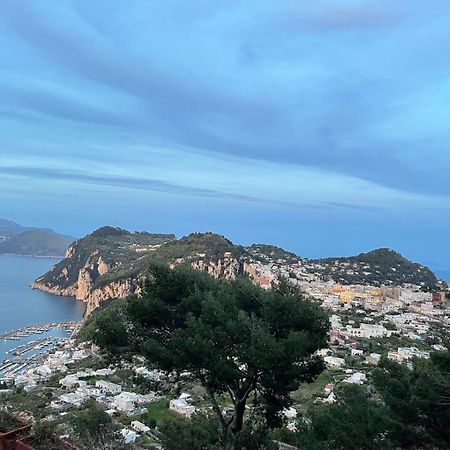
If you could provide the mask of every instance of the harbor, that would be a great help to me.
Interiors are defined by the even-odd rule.
[[[0,364],[0,379],[6,380],[13,378],[42,363],[51,351],[61,346],[74,335],[79,328],[81,322],[73,321],[66,322],[53,322],[45,324],[28,326],[15,330],[0,335]]]
[[[19,340],[22,338],[34,335],[42,334],[48,332],[53,329],[58,328],[68,331],[73,331],[79,323],[78,321],[69,321],[67,322],[54,322],[42,325],[36,325],[25,327],[15,330],[1,334],[0,335],[0,339],[7,340]]]

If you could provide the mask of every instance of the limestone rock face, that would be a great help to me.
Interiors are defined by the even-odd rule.
[[[76,280],[63,289],[57,285],[50,286],[43,283],[39,279],[31,286],[49,293],[64,296],[72,296],[87,303],[85,316],[88,316],[105,301],[111,299],[125,298],[131,295],[141,295],[140,281],[144,278],[136,276],[109,282],[99,287],[95,283],[98,277],[107,273],[110,269],[101,256],[94,252],[88,259],[78,273]],[[194,261],[190,264],[194,269],[206,272],[215,278],[234,279],[245,271],[245,263],[233,257],[210,260],[203,259]],[[69,279],[70,273],[67,268],[63,268],[56,278],[67,280]]]
[[[238,275],[243,273],[244,266],[243,263],[235,258],[224,258],[216,261],[210,261],[200,260],[192,262],[191,265],[194,269],[204,271],[210,275],[216,278],[235,279]]]
[[[38,278],[30,287],[41,290],[55,295],[64,296],[73,296],[78,299],[89,303],[95,284],[97,278],[107,273],[110,268],[98,253],[94,252],[88,259],[82,268],[79,270],[75,282],[69,283],[70,273],[68,267],[63,268],[56,278],[59,281],[67,281],[69,286],[61,287],[57,282],[53,285],[46,284],[42,282],[42,277]],[[74,247],[70,246],[67,251],[66,257],[70,258],[74,256],[75,252]],[[107,298],[106,294],[101,295],[97,291],[96,298],[102,297]],[[117,289],[110,292],[121,292]]]
[[[101,256],[100,256],[97,262],[97,270],[100,276],[104,275],[105,274],[109,271],[109,267],[108,266],[103,260]]]
[[[76,293],[76,298],[79,300],[87,300],[93,285],[93,281],[91,277],[90,272],[85,268],[81,269],[78,274]]]
[[[66,251],[65,258],[70,258],[74,255],[76,250],[74,245],[70,245],[67,249]]]
[[[131,295],[139,295],[141,291],[138,280],[130,279],[126,279],[124,280],[116,281],[104,286],[101,288],[94,289],[89,295],[87,299],[87,305],[85,315],[88,316],[106,300],[110,299],[125,298]]]

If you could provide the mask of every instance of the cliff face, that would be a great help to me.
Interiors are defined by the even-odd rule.
[[[138,292],[139,270],[127,275],[122,275],[117,278],[113,275],[109,281],[110,272],[121,274],[122,268],[129,270],[136,263],[146,255],[153,252],[163,244],[175,239],[174,235],[165,234],[133,233],[116,228],[104,227],[67,247],[65,258],[40,277],[32,284],[32,288],[38,289],[53,294],[63,296],[72,296],[87,303],[86,314],[90,314],[103,301],[109,298],[116,298],[125,297]]]
[[[211,233],[195,233],[179,239],[167,234],[133,233],[113,227],[104,227],[68,246],[65,258],[36,280],[32,287],[57,295],[72,296],[87,303],[86,316],[107,300],[139,295],[141,282],[146,277],[149,264],[159,262],[175,266],[179,264],[190,264],[194,269],[204,271],[216,278],[233,279],[242,274],[246,274],[257,284],[269,289],[279,275],[292,278],[301,282],[304,277],[308,281],[326,278],[342,284],[397,285],[405,284],[432,285],[436,280],[434,274],[425,267],[407,260],[392,250],[382,249],[348,258],[333,258],[317,260],[302,260],[292,253],[271,245],[258,244],[247,247],[236,245],[224,237]]]
[[[175,265],[188,262],[195,269],[204,271],[217,278],[233,279],[244,271],[244,265],[238,257],[234,257],[230,250],[234,250],[235,255],[243,250],[222,237],[210,233],[202,234],[195,234],[177,241],[170,235],[156,235],[133,233],[109,227],[105,227],[72,244],[67,250],[65,258],[33,283],[32,287],[55,295],[72,296],[87,303],[86,316],[108,299],[123,298],[134,294],[139,295],[141,282],[145,277],[148,264],[152,261],[161,261]]]

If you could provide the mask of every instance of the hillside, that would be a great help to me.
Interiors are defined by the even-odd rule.
[[[413,284],[431,286],[435,286],[437,282],[437,278],[430,269],[420,264],[412,262],[393,250],[385,248],[381,248],[370,252],[360,254],[356,256],[346,257],[327,258],[309,261],[314,265],[314,270],[323,276],[327,276],[337,282],[345,284],[370,284],[375,286],[382,285],[394,285]]]
[[[287,264],[292,264],[298,262],[299,258],[295,253],[287,251],[279,247],[273,245],[267,244],[253,244],[249,247],[247,247],[248,252],[252,255],[255,260],[259,261],[264,264],[268,264],[275,261],[275,262]]]
[[[436,277],[428,268],[410,261],[392,250],[381,249],[351,257],[313,260],[302,259],[293,253],[269,244],[254,244],[248,247],[237,245],[223,236],[212,233],[194,233],[178,239],[172,234],[155,234],[144,232],[131,232],[118,228],[105,226],[70,245],[64,259],[35,281],[32,287],[56,294],[74,296],[88,303],[88,313],[97,307],[106,299],[123,297],[140,292],[140,282],[146,275],[149,264],[156,261],[174,265],[186,263],[199,270],[205,271],[217,278],[233,278],[240,274],[246,274],[256,283],[268,287],[279,275],[288,277],[298,284],[321,280],[333,280],[341,284],[394,285],[412,284],[432,286],[436,285]]]
[[[119,276],[122,272],[127,272],[133,269],[135,263],[153,252],[163,244],[176,238],[171,234],[154,234],[143,232],[132,233],[123,229],[106,226],[97,230],[83,238],[72,243],[67,250],[66,257],[45,274],[37,279],[33,286],[59,295],[72,295],[83,300],[95,284],[108,274],[115,273]],[[114,277],[110,277],[109,282]]]
[[[65,253],[67,247],[75,238],[57,233],[49,228],[25,227],[13,221],[0,218],[0,254],[20,255],[46,257],[62,257]]]
[[[50,257],[63,256],[70,242],[64,237],[55,233],[51,233],[41,230],[29,230],[13,236],[6,240],[0,243],[0,254],[23,255],[27,256]]]
[[[15,222],[10,220],[2,219],[0,217],[0,240],[2,236],[4,238],[5,238],[13,236],[22,232],[26,230],[26,228]]]

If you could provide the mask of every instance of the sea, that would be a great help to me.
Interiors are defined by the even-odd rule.
[[[77,321],[81,319],[85,309],[85,304],[71,297],[55,296],[29,288],[30,284],[39,276],[48,271],[59,260],[44,258],[36,258],[16,256],[6,256],[0,255],[0,334],[15,330],[26,326],[46,324],[52,322]],[[28,336],[18,340],[6,340],[0,339],[0,362],[7,357],[7,351],[34,339],[49,337],[61,337],[65,335],[62,329],[54,329],[46,333],[36,336]]]
[[[443,280],[450,284],[450,269],[438,268],[440,269],[435,269],[434,272],[438,278]]]

